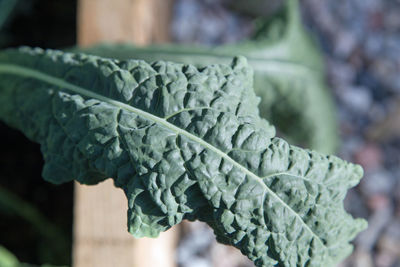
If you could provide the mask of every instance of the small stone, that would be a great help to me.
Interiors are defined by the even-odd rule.
[[[214,244],[213,249],[214,255],[212,256],[213,260],[213,265],[211,266],[218,267],[254,267],[254,263],[253,263],[238,250],[237,249],[233,247],[220,244]]]
[[[381,236],[382,232],[386,229],[387,225],[391,223],[393,212],[393,208],[389,205],[383,209],[375,210],[368,219],[368,228],[364,231],[360,233],[356,240],[356,244],[358,248],[364,251],[371,251],[376,245]]]
[[[210,267],[210,262],[204,259],[199,257],[195,257],[185,264],[185,267]]]
[[[399,17],[400,9],[398,8],[394,9],[389,10],[389,12],[385,13],[384,19],[384,23],[387,28],[392,29],[399,29],[400,27],[400,15]]]
[[[354,254],[353,262],[353,266],[356,267],[372,267],[374,266],[372,257],[368,251],[361,250],[357,250]]]
[[[365,144],[363,139],[359,136],[351,132],[351,135],[347,136],[348,137],[345,136],[342,141],[342,147],[341,145],[339,156],[344,159],[348,161],[353,161],[354,153],[360,149]]]
[[[328,64],[329,78],[330,80],[334,85],[339,86],[353,83],[356,77],[356,73],[354,69],[351,65],[346,62],[344,62],[337,60],[331,59],[327,62]]]
[[[368,199],[368,207],[372,210],[374,211],[386,208],[389,204],[389,200],[390,201],[386,195],[382,194],[376,194],[369,198]]]
[[[386,237],[396,240],[398,240],[394,242],[398,245],[391,247],[396,249],[396,253],[400,255],[400,216],[396,216],[398,217],[394,218],[386,229],[385,234]]]
[[[376,169],[376,170],[365,172],[365,175],[360,184],[360,188],[362,192],[365,196],[370,196],[380,194],[386,195],[391,193],[395,185],[395,181],[387,170],[381,169]]]
[[[192,222],[194,223],[185,224],[186,232],[183,238],[180,240],[177,251],[177,260],[180,266],[189,267],[195,267],[210,266],[211,259],[205,256],[210,254],[210,249],[212,244],[216,242],[212,230],[205,223],[197,222]]]
[[[350,190],[349,190],[344,201],[344,206],[346,210],[356,217],[368,218],[370,211],[366,205],[365,200],[361,195],[359,191],[359,190],[352,189]]]
[[[397,209],[396,211],[399,217],[400,217],[400,183],[398,182],[396,187],[394,191],[395,192],[394,195],[396,202],[397,206],[396,204]]]
[[[381,29],[384,25],[384,17],[385,17],[381,10],[375,10],[369,14],[369,25],[372,29],[373,30],[381,30]]]
[[[374,125],[373,124],[384,120],[387,114],[385,108],[383,104],[376,102],[372,105],[372,106],[368,113],[369,118],[372,123],[370,124]]]
[[[383,252],[378,253],[378,254],[376,257],[376,267],[392,267],[395,262],[397,258],[397,257],[389,253],[383,251]]]
[[[398,217],[397,219],[393,220],[386,229],[384,233],[379,240],[377,248],[378,250],[378,254],[376,260],[378,267],[391,267],[395,263],[397,259],[400,259],[400,221]]]
[[[348,108],[357,113],[366,113],[370,108],[372,104],[373,99],[370,91],[368,88],[360,86],[351,86],[353,87],[342,88],[341,93],[340,92],[339,97]]]
[[[379,168],[382,164],[383,158],[382,149],[377,144],[373,143],[367,143],[358,150],[355,152],[354,157],[355,162],[359,164],[366,170],[373,170]]]
[[[342,33],[337,36],[335,48],[335,54],[336,54],[341,57],[346,58],[350,56],[350,55],[354,50],[357,45],[357,40],[353,34],[351,32],[343,31]]]

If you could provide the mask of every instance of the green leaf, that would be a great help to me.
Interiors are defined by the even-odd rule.
[[[9,251],[4,247],[1,244],[0,246],[0,266],[3,267],[39,267],[38,265],[34,265],[26,263],[21,263],[14,254]],[[56,266],[47,264],[43,264],[45,265],[41,265],[41,267],[58,267]],[[65,266],[57,266],[59,267],[67,267]]]
[[[259,29],[254,41],[247,41],[239,44],[212,48],[190,46],[168,45],[160,45],[145,47],[136,47],[132,45],[100,45],[79,50],[84,52],[101,56],[120,59],[141,59],[151,62],[157,60],[166,60],[203,66],[214,63],[220,63],[229,64],[231,58],[237,55],[244,55],[255,72],[254,88],[257,95],[261,97],[260,110],[261,116],[267,119],[291,142],[325,153],[334,153],[338,142],[337,125],[334,106],[330,93],[326,87],[324,76],[324,68],[320,53],[302,25],[297,0],[289,0],[285,10],[272,19],[265,22],[259,23]]]
[[[136,237],[154,237],[184,219],[205,221],[213,228],[219,241],[237,247],[259,266],[331,266],[351,252],[352,247],[349,243],[367,224],[362,220],[355,220],[343,209],[343,202],[347,189],[357,184],[362,175],[362,170],[359,166],[347,163],[334,156],[328,156],[293,146],[276,137],[274,128],[259,116],[257,106],[258,99],[252,89],[252,71],[243,57],[236,58],[228,65],[213,65],[201,68],[192,66],[160,61],[149,64],[138,60],[119,61],[81,54],[74,54],[57,51],[24,48],[20,50],[7,50],[0,53],[0,118],[25,133],[28,138],[40,143],[45,162],[43,173],[45,179],[54,183],[61,183],[76,179],[82,183],[93,184],[112,176],[116,186],[123,188],[128,198],[128,230]]]
[[[10,252],[4,247],[0,245],[0,266],[3,267],[18,267],[19,263],[18,259]]]
[[[56,258],[61,261],[63,260],[68,261],[66,257],[65,253],[70,245],[66,236],[61,230],[44,216],[36,207],[25,201],[10,191],[0,185],[0,216],[4,217],[4,213],[8,213],[13,216],[17,216],[31,225],[34,230],[38,232],[42,240],[42,244],[41,249],[52,255]],[[50,244],[54,244],[50,247],[48,245]]]
[[[12,12],[16,5],[18,1],[19,0],[0,0],[0,31],[1,29],[7,20],[9,16]]]
[[[262,0],[237,0],[233,1],[228,1],[224,2],[227,6],[241,13],[252,16],[268,16],[281,6],[283,1],[279,0],[270,1]]]

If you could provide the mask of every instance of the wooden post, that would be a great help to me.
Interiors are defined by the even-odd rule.
[[[173,0],[79,0],[78,11],[78,42],[82,47],[100,42],[133,42],[136,44],[147,44],[155,42],[165,42],[169,40],[169,27]]]
[[[134,239],[127,231],[127,200],[122,190],[115,188],[110,179],[96,186],[83,186],[76,183],[75,189],[73,267],[152,267],[156,266],[175,267],[175,256],[176,230],[172,229],[160,235],[159,239]],[[170,19],[172,0],[78,0],[78,43],[82,46],[86,46],[101,42],[133,42],[137,44],[147,44],[151,42],[162,42],[168,40],[169,23]]]

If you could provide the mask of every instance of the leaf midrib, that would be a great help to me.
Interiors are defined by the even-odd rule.
[[[272,196],[277,199],[280,203],[297,217],[307,230],[317,239],[326,250],[327,248],[318,235],[316,235],[313,231],[296,212],[262,181],[261,177],[255,174],[233,159],[228,155],[219,149],[200,138],[178,127],[164,119],[147,112],[113,99],[108,98],[84,88],[70,83],[63,80],[33,69],[12,64],[0,64],[0,73],[6,73],[24,77],[33,78],[59,87],[64,88],[81,95],[99,100],[136,114],[161,125],[173,131],[178,135],[182,135],[195,142],[212,151],[231,163],[246,174],[253,178]]]
[[[158,48],[133,48],[132,57],[138,57],[142,59],[147,58],[153,58],[156,56],[162,59],[180,62],[185,62],[196,65],[205,65],[209,62],[229,63],[235,55],[220,51],[195,51],[197,50],[189,51],[180,51]],[[309,77],[319,75],[321,70],[314,67],[299,63],[299,62],[278,58],[262,56],[258,58],[253,55],[248,55],[244,54],[252,68],[256,71],[275,73],[286,73],[292,75],[297,75]],[[189,57],[192,58],[197,58],[194,60],[184,60]],[[126,48],[122,46],[121,49],[123,54]],[[97,54],[95,52],[91,52],[89,49],[89,53]],[[125,53],[129,53],[129,49],[128,51]],[[218,58],[218,60],[214,59]]]

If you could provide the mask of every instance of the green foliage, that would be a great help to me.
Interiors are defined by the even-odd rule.
[[[303,27],[299,15],[299,9],[297,0],[289,0],[284,10],[273,18],[266,21],[258,20],[258,30],[253,41],[248,41],[238,44],[213,48],[171,45],[162,45],[146,47],[137,47],[130,45],[101,45],[81,50],[86,53],[107,57],[121,59],[142,59],[150,62],[158,60],[166,60],[203,66],[215,63],[223,63],[228,64],[235,55],[244,55],[255,72],[254,88],[257,95],[261,97],[260,110],[261,116],[269,120],[290,142],[325,153],[334,153],[338,142],[337,127],[333,103],[325,84],[323,63],[319,51]]]
[[[18,1],[19,0],[0,0],[0,31],[1,29],[7,20],[9,16],[15,7]]]
[[[246,14],[252,16],[265,16],[270,15],[277,9],[282,5],[283,1],[281,0],[268,1],[264,0],[236,0],[234,1],[225,1],[226,5],[231,8],[243,14]]]
[[[68,261],[69,255],[64,255],[70,245],[68,239],[60,229],[41,214],[39,210],[13,193],[0,186],[0,211],[2,218],[7,217],[3,215],[17,216],[34,227],[33,228],[41,237],[43,245],[38,248],[38,250],[45,260],[47,255],[53,255],[59,260]],[[51,248],[48,244],[52,244]]]
[[[3,267],[17,267],[19,263],[18,259],[10,252],[7,249],[0,245],[0,266]]]
[[[39,266],[25,263],[22,263],[17,259],[18,258],[14,255],[4,247],[0,245],[0,266],[3,267],[39,267]],[[45,264],[40,266],[40,267],[55,267],[57,266],[50,265],[48,264]]]
[[[4,28],[8,21],[9,22],[11,17],[12,17],[15,10],[17,6],[18,0],[0,0],[0,47],[2,47],[7,43],[8,43],[10,38],[9,33],[7,33]]]
[[[352,247],[349,243],[366,225],[365,221],[353,218],[343,209],[343,202],[347,189],[357,184],[362,175],[362,170],[359,166],[347,163],[334,156],[328,156],[293,146],[275,136],[275,128],[259,116],[257,106],[258,99],[252,89],[253,72],[243,57],[236,58],[228,65],[218,64],[200,68],[193,66],[160,61],[151,64],[138,60],[119,61],[81,54],[74,54],[58,51],[23,48],[19,50],[7,50],[0,53],[0,118],[10,125],[23,131],[28,138],[40,143],[45,162],[43,178],[57,184],[75,179],[84,184],[94,184],[112,176],[116,186],[123,188],[128,198],[128,229],[135,237],[154,236],[185,219],[206,221],[214,230],[218,241],[237,247],[258,266],[332,266],[351,252]]]

